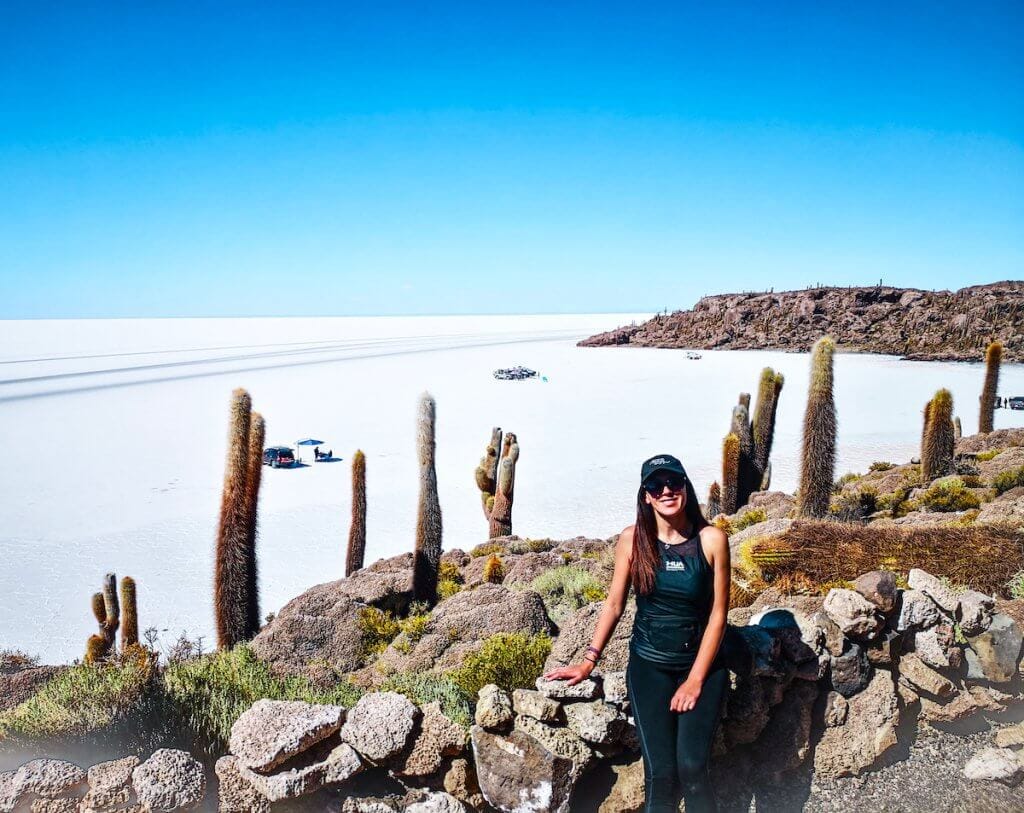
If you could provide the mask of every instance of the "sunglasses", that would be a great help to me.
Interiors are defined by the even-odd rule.
[[[682,490],[685,486],[686,478],[680,475],[669,475],[661,477],[654,477],[647,481],[643,487],[650,495],[660,495],[666,486],[670,491],[674,492]]]

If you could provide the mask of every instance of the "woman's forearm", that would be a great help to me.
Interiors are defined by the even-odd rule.
[[[601,652],[610,638],[623,612],[622,606],[613,604],[610,600],[606,600],[603,605],[591,641],[591,646]]]
[[[725,614],[712,612],[704,632],[694,664],[690,671],[689,677],[703,684],[717,653],[724,635],[727,621]]]

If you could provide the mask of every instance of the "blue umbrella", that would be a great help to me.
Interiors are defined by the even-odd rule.
[[[304,438],[295,442],[298,447],[303,446],[319,446],[324,444],[324,441],[311,438]]]

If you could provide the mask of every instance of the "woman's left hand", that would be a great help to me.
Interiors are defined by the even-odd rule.
[[[674,712],[683,713],[692,710],[696,704],[701,692],[702,684],[698,681],[689,678],[678,687],[670,702],[670,710]]]

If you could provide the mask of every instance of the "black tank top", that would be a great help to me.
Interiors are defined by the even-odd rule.
[[[692,666],[709,617],[713,601],[713,571],[702,550],[698,532],[684,542],[671,545],[658,539],[660,564],[655,573],[654,588],[649,595],[636,595],[637,610],[630,644],[630,651],[649,661],[669,666],[682,667]]]

